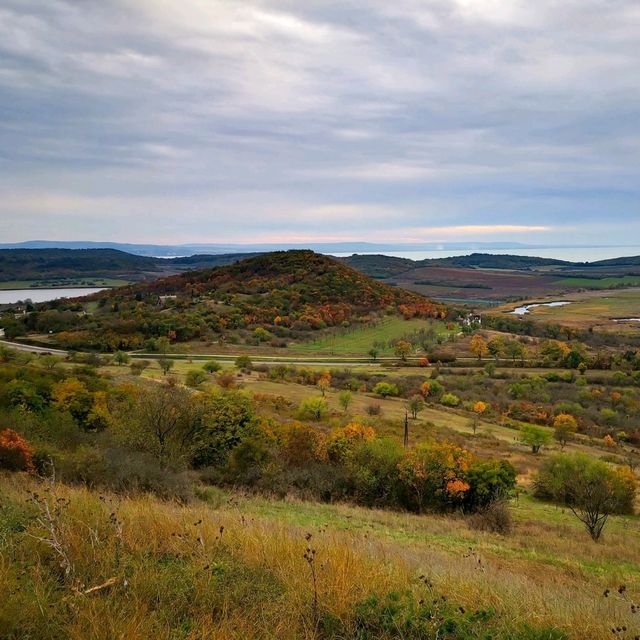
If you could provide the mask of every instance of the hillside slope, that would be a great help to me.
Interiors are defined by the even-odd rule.
[[[56,343],[72,348],[94,348],[105,350],[139,348],[149,339],[163,337],[179,342],[194,340],[256,344],[269,341],[274,346],[284,346],[291,341],[307,339],[309,332],[368,321],[379,315],[400,314],[406,317],[442,318],[446,315],[445,307],[417,294],[376,281],[331,258],[308,251],[295,250],[260,255],[228,266],[190,272],[101,292],[78,301],[56,301],[40,305],[39,313],[28,315],[18,321],[18,326],[6,327],[9,334],[31,333],[50,334]]]

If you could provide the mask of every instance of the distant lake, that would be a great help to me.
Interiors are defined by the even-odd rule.
[[[483,247],[472,249],[450,249],[422,251],[394,251],[356,252],[362,255],[375,255],[380,254],[416,260],[431,259],[440,259],[449,257],[469,255],[473,253],[481,253],[503,255],[531,256],[577,262],[590,262],[614,258],[640,255],[640,245],[636,246],[586,247],[521,248],[503,249],[490,249]],[[347,253],[336,253],[330,254],[340,257],[350,257],[354,252]]]
[[[88,287],[82,288],[37,288],[6,290],[0,290],[0,304],[12,304],[29,299],[33,302],[43,302],[66,297],[70,298],[84,296],[104,290],[105,287],[95,288],[97,287]]]

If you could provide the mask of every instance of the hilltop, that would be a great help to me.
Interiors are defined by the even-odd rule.
[[[446,315],[446,308],[420,295],[376,281],[334,259],[308,251],[293,250],[260,255],[226,266],[189,272],[104,291],[80,300],[55,301],[41,305],[38,313],[5,326],[8,336],[26,333],[50,334],[54,342],[70,348],[107,350],[140,348],[151,340],[164,337],[176,342],[197,340],[249,344],[268,342],[273,346],[286,346],[289,342],[308,339],[310,333],[367,322],[384,315],[401,315],[406,318],[440,318]]]

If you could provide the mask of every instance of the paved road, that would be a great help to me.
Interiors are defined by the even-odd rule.
[[[63,356],[68,356],[68,351],[47,347],[41,347],[8,341],[0,340],[0,345],[20,351],[42,354],[51,354]]]
[[[248,355],[255,364],[315,366],[372,367],[387,363],[398,363],[398,359],[390,357],[378,358],[374,363],[371,359],[362,357],[345,358],[325,357],[315,359],[300,357],[283,358],[278,356],[262,356],[243,353],[233,354],[164,354],[131,352],[130,355],[135,358],[150,359],[168,358],[178,360],[191,360],[198,361],[214,359],[224,362],[234,361],[239,355]],[[52,354],[62,356],[67,356],[68,352],[64,350],[46,347],[34,346],[0,339],[0,344],[17,350],[39,354]],[[477,358],[469,357],[458,357],[456,362],[477,362]]]

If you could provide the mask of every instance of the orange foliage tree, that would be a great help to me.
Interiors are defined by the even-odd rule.
[[[12,429],[4,429],[0,434],[0,468],[15,471],[33,471],[33,461],[34,449],[25,439]]]

